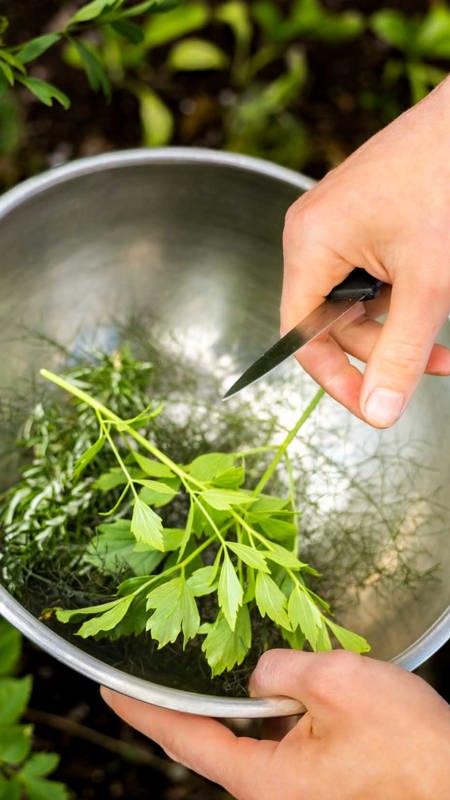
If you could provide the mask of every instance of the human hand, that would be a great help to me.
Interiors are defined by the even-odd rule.
[[[450,351],[433,343],[450,310],[450,82],[450,77],[427,97],[372,138],[292,205],[287,214],[284,235],[284,279],[281,306],[282,333],[287,331],[316,307],[331,290],[356,266],[361,266],[388,285],[383,291],[380,299],[366,304],[366,311],[350,321],[347,326],[333,329],[333,334],[316,340],[299,352],[298,359],[304,368],[336,399],[358,416],[377,427],[388,427],[400,417],[424,371],[439,375],[450,375]],[[349,363],[346,352],[367,363],[364,378],[356,367]],[[384,327],[373,319],[387,310],[388,314]]]
[[[275,739],[259,740],[237,736],[218,720],[157,708],[102,688],[103,697],[116,713],[134,727],[160,744],[170,757],[224,787],[238,800],[395,800],[447,800],[450,796],[450,708],[422,679],[393,665],[343,651],[313,654],[290,650],[272,650],[262,656],[251,679],[250,692],[255,696],[283,695],[298,698],[309,709],[289,731]]]

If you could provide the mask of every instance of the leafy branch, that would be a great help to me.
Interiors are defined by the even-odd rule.
[[[292,430],[285,436],[256,485],[246,486],[248,460],[260,455],[260,448],[238,453],[214,452],[200,455],[187,465],[175,462],[142,433],[143,422],[162,413],[161,405],[150,406],[136,417],[125,420],[77,384],[44,369],[42,375],[89,407],[96,416],[99,429],[97,441],[78,459],[74,472],[78,477],[108,444],[117,464],[99,476],[94,485],[102,493],[121,490],[111,512],[120,517],[100,526],[98,538],[87,547],[87,559],[100,567],[119,541],[132,557],[141,559],[139,573],[121,582],[113,599],[100,604],[71,610],[56,608],[55,613],[60,622],[81,622],[79,636],[119,636],[148,630],[160,648],[182,636],[184,648],[195,636],[204,636],[202,647],[214,676],[243,662],[252,644],[252,615],[267,616],[291,646],[302,647],[307,643],[313,650],[331,650],[330,632],[344,647],[364,653],[370,648],[364,639],[334,623],[328,604],[307,586],[305,577],[318,572],[297,557],[297,513],[291,490],[287,499],[264,492],[290,443],[318,404],[323,392],[318,392]],[[185,509],[182,528],[166,527],[157,509],[175,502]],[[129,495],[130,500],[121,516],[121,505]],[[208,606],[201,606],[207,596]]]
[[[8,26],[7,17],[0,17],[0,95],[18,83],[24,86],[46,105],[51,106],[55,100],[66,109],[70,107],[70,100],[66,94],[57,87],[39,78],[28,75],[28,65],[64,39],[75,47],[88,79],[90,86],[95,90],[101,89],[107,97],[110,93],[110,83],[107,72],[93,49],[86,43],[76,37],[94,26],[104,30],[112,30],[121,37],[135,44],[142,40],[143,34],[140,26],[132,19],[151,12],[161,12],[177,5],[180,0],[145,0],[138,2],[127,0],[92,0],[76,11],[61,30],[39,36],[24,43],[9,47],[4,44],[3,39]]]

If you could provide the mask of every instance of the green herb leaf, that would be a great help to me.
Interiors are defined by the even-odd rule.
[[[125,567],[129,567],[137,576],[152,574],[164,557],[164,553],[153,549],[148,545],[137,545],[135,536],[131,533],[131,520],[122,519],[109,523],[103,524],[98,527],[98,536],[91,541],[87,547],[83,557],[83,561],[107,572],[116,573]],[[166,537],[164,541],[165,550],[173,549],[167,546]]]
[[[243,466],[233,467],[224,471],[215,477],[213,483],[215,487],[227,489],[238,489],[244,483],[245,477],[245,470]]]
[[[258,523],[265,534],[272,540],[276,541],[289,539],[294,540],[298,531],[297,525],[292,522],[278,519],[274,517],[268,517],[266,518],[261,518]]]
[[[217,573],[217,566],[206,566],[196,570],[188,579],[187,581],[195,597],[207,595],[216,590],[217,586],[215,581]]]
[[[200,618],[193,591],[188,582],[184,581],[181,599],[182,621],[182,629],[184,640],[184,648],[188,641],[196,636],[199,631],[200,625]]]
[[[156,481],[148,479],[139,479],[135,481],[144,488],[139,493],[140,499],[146,504],[160,507],[165,505],[173,500],[179,490],[160,481]]]
[[[234,631],[238,610],[242,603],[243,593],[243,589],[229,556],[225,552],[219,579],[218,590],[218,597],[219,605],[231,629]]]
[[[83,471],[103,448],[106,438],[103,434],[100,434],[96,442],[91,446],[85,452],[77,461],[74,466],[73,475],[74,480],[77,480]]]
[[[183,620],[183,613],[184,609],[182,600],[183,596],[184,582],[183,578],[177,577],[161,585],[149,593],[147,597],[147,609],[156,609],[149,619],[146,626],[150,632],[152,637],[159,643],[159,648],[161,648],[170,642],[174,642],[177,638],[181,631]]]
[[[199,497],[205,501],[211,507],[218,510],[228,510],[233,506],[248,504],[253,502],[254,498],[250,492],[234,490],[208,489],[200,493]]]
[[[251,624],[247,605],[239,607],[234,628],[231,629],[224,615],[220,612],[214,624],[206,624],[201,628],[207,634],[202,645],[202,649],[206,656],[213,677],[242,663],[251,646]]]
[[[154,478],[173,478],[174,474],[170,468],[164,464],[154,459],[149,458],[134,450],[132,452],[133,457],[142,471],[148,476]]]
[[[272,578],[265,573],[259,572],[256,577],[255,594],[256,602],[262,617],[266,615],[276,623],[287,630],[291,630],[291,625],[285,609],[286,603],[286,597]]]
[[[288,613],[293,629],[300,628],[313,649],[316,650],[320,636],[320,631],[323,625],[322,617],[314,602],[311,601],[306,592],[300,589],[297,584],[292,591],[288,603]]]
[[[280,545],[271,542],[269,550],[263,552],[266,558],[287,569],[296,570],[300,570],[307,566],[304,562],[301,562],[293,552]]]
[[[173,528],[164,528],[163,532],[163,536],[164,552],[174,551],[179,550],[184,538],[185,534],[185,529]]]
[[[255,548],[247,545],[236,542],[227,541],[227,547],[231,550],[246,564],[251,567],[264,572],[271,572],[267,566],[265,558],[263,553]]]
[[[219,475],[225,472],[234,466],[234,456],[230,454],[216,452],[200,455],[190,464],[186,468],[187,472],[200,481],[211,482]]]
[[[344,648],[359,653],[365,653],[370,651],[370,646],[365,638],[335,623],[327,618],[326,623],[342,646]]]
[[[161,518],[138,497],[135,498],[131,523],[131,530],[135,537],[136,541],[145,543],[158,550],[164,550],[163,533],[163,528]]]
[[[83,638],[93,636],[102,631],[109,631],[116,627],[124,617],[128,610],[133,599],[133,595],[129,595],[120,599],[109,609],[102,614],[84,622],[76,633]]]
[[[59,621],[64,623],[71,622],[77,622],[82,617],[93,614],[99,614],[115,607],[119,601],[116,599],[104,603],[93,606],[85,607],[77,609],[64,609],[57,607],[53,609],[58,620]]]

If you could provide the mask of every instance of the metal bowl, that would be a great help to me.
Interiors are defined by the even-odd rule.
[[[257,159],[203,150],[172,149],[130,151],[85,159],[33,178],[0,198],[0,310],[2,349],[0,387],[10,389],[48,363],[48,353],[18,333],[24,325],[64,344],[73,342],[81,328],[104,330],[115,319],[153,312],[184,342],[184,356],[200,362],[205,370],[226,363],[226,385],[277,336],[282,264],[280,241],[285,211],[295,198],[313,184],[306,177]],[[316,533],[308,544],[320,558],[329,586],[343,586],[339,618],[371,640],[373,656],[413,669],[435,652],[448,638],[450,627],[450,554],[448,490],[450,480],[448,379],[424,378],[405,416],[391,431],[377,432],[357,420],[326,397],[297,445],[306,465],[315,466],[316,476],[311,485],[311,508],[304,511]],[[254,699],[212,694],[207,684],[199,688],[170,666],[148,665],[148,674],[132,673],[124,656],[99,643],[82,642],[51,628],[4,587],[0,589],[0,612],[31,640],[84,675],[131,696],[166,707],[212,716],[247,717],[275,716],[296,712],[296,702],[281,698]],[[267,404],[277,398],[280,409],[299,408],[314,384],[293,362],[267,382]],[[441,341],[450,343],[449,324],[442,331]],[[350,535],[340,535],[349,519],[353,521]],[[1,451],[7,447],[6,434],[0,432]]]

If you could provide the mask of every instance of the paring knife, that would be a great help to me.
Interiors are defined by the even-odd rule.
[[[245,371],[232,386],[228,389],[223,398],[225,400],[251,384],[271,371],[285,360],[307,344],[329,330],[335,322],[345,316],[356,303],[373,299],[378,296],[383,282],[374,278],[361,268],[355,268],[342,283],[335,287],[321,304],[303,320],[296,325],[252,364]]]

